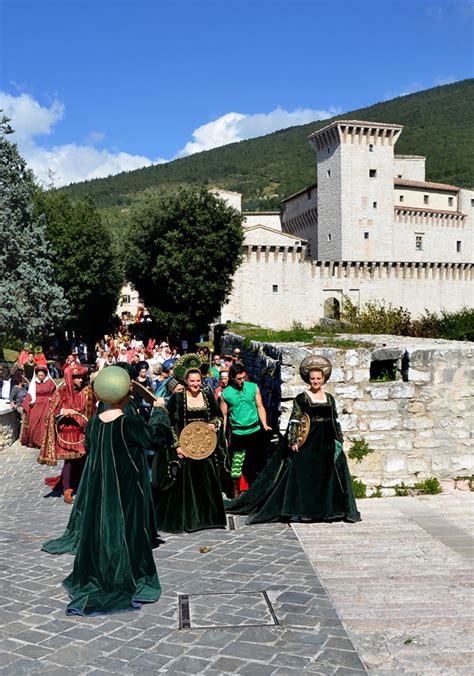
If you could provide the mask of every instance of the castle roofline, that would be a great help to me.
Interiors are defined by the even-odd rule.
[[[400,204],[394,206],[395,211],[400,212],[406,212],[421,213],[429,215],[433,215],[450,216],[463,219],[466,218],[466,214],[458,211],[452,211],[435,209],[431,209],[423,207],[417,207],[409,206],[404,204]]]
[[[272,210],[274,211],[243,211],[241,215],[246,216],[252,215],[250,216],[269,215],[280,215],[280,211]]]
[[[351,120],[339,119],[309,135],[309,139],[315,138],[319,135],[324,133],[331,129],[342,126],[360,127],[369,128],[375,128],[390,129],[402,131],[403,129],[403,125],[379,122],[356,120]]]
[[[299,191],[294,193],[287,197],[281,200],[281,202],[285,202],[290,200],[295,197],[308,191],[314,188],[317,188],[317,182],[316,182],[312,184],[308,186],[307,186]]]
[[[459,192],[460,188],[459,187],[447,184],[430,182],[422,181],[415,181],[407,179],[394,179],[394,186],[401,186],[417,188],[436,190],[454,192]]]
[[[255,230],[264,230],[292,240],[292,241],[297,240],[303,245],[307,243],[306,239],[298,236],[289,234],[262,224],[256,224],[251,226],[244,226],[245,231],[247,232]]]

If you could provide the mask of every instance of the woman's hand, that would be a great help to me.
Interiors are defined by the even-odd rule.
[[[216,431],[216,427],[214,423],[209,423],[208,425],[208,429],[210,429],[212,431]]]
[[[296,443],[291,445],[291,450],[295,451],[293,452],[298,452],[299,450],[298,444]]]
[[[165,402],[164,398],[160,397],[159,396],[153,404],[153,407],[156,407],[165,408]]]
[[[179,458],[184,459],[182,458],[186,458],[186,456],[182,451],[181,447],[177,447],[176,450],[176,452]]]

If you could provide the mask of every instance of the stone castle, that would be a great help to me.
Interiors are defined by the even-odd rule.
[[[402,125],[350,120],[338,120],[310,135],[309,140],[317,155],[317,182],[284,200],[282,212],[244,212],[245,243],[243,263],[235,275],[232,295],[222,310],[221,321],[242,321],[276,329],[290,328],[295,320],[310,327],[324,317],[337,318],[343,296],[358,305],[374,300],[405,307],[416,316],[426,311],[457,310],[464,305],[472,305],[474,190],[425,181],[425,157],[394,154],[395,144],[403,129]],[[230,205],[241,211],[241,195],[215,189]]]

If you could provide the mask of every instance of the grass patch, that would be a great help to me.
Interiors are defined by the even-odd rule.
[[[307,329],[298,323],[294,323],[292,328],[287,330],[278,330],[266,329],[255,325],[242,323],[229,324],[228,330],[241,336],[244,338],[243,346],[249,349],[251,341],[263,343],[282,343],[301,342],[320,347],[329,347],[351,349],[359,347],[371,347],[366,343],[349,339],[341,339],[332,331],[325,331],[319,326]]]

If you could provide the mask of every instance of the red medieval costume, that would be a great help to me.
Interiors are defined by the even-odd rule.
[[[51,398],[56,390],[56,385],[50,377],[46,366],[37,366],[35,369],[35,374],[32,378],[29,386],[28,391],[23,403],[24,415],[21,436],[21,443],[27,446],[40,448],[45,433],[46,419],[50,405]],[[41,371],[46,374],[42,382],[37,375]]]
[[[61,476],[65,502],[72,502],[72,494],[78,487],[84,464],[86,452],[84,444],[85,428],[94,411],[94,397],[92,387],[89,383],[76,390],[73,380],[77,378],[85,378],[88,372],[87,367],[75,365],[64,370],[64,387],[59,388],[52,399],[46,422],[46,431],[38,459],[38,463],[54,466],[62,459],[66,462]],[[76,414],[64,414],[69,410],[74,410]]]

